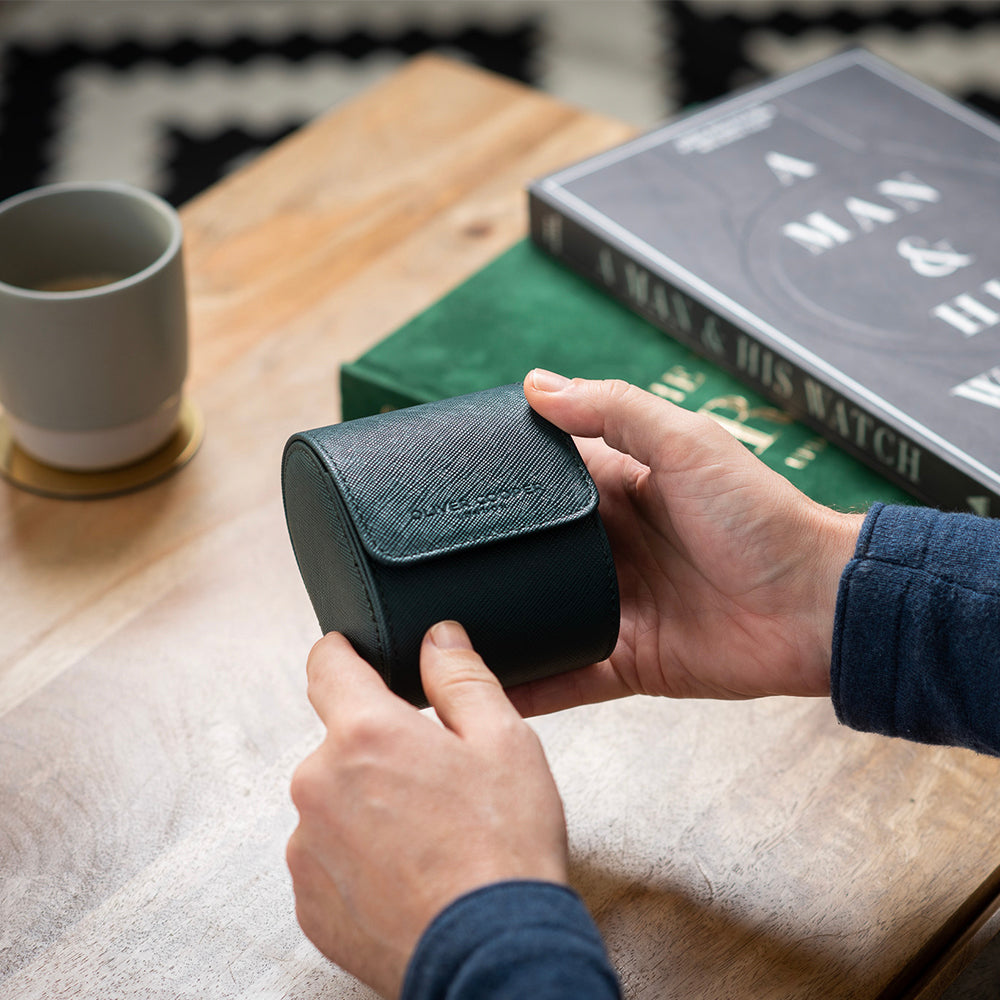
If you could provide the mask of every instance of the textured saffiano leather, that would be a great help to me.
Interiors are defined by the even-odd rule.
[[[426,629],[441,619],[462,621],[479,653],[506,686],[572,669],[606,658],[616,643],[619,625],[618,586],[609,546],[597,509],[598,493],[570,437],[530,410],[519,383],[293,434],[284,448],[282,481],[286,518],[297,563],[323,632],[342,631],[398,694],[417,705],[427,704],[419,678],[419,647]]]

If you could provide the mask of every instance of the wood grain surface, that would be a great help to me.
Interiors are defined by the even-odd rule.
[[[304,661],[318,631],[288,543],[280,500],[279,458],[290,433],[338,418],[337,369],[525,233],[527,180],[625,138],[627,128],[457,63],[423,57],[377,88],[310,126],[183,209],[193,331],[191,391],[206,413],[203,450],[183,472],[139,494],[85,503],[46,500],[0,484],[0,992],[3,998],[365,997],[369,993],[317,954],[297,929],[282,851],[296,819],[286,791],[293,767],[321,738],[305,696]],[[934,749],[855,734],[838,726],[827,702],[693,703],[635,699],[536,720],[567,807],[574,882],[594,912],[631,998],[832,998],[931,995],[990,928],[997,897],[998,763],[963,751]]]

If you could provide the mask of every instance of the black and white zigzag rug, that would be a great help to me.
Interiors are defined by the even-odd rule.
[[[0,0],[0,198],[47,181],[116,178],[149,187],[178,205],[291,130],[384,76],[414,54],[434,49],[553,92],[569,101],[648,126],[681,106],[718,96],[742,85],[807,64],[849,44],[860,43],[962,100],[1000,116],[1000,3],[858,0],[590,0],[576,3],[556,0],[354,0],[350,2],[130,0]]]

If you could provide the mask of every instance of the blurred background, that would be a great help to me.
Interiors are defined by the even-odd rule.
[[[846,46],[862,45],[932,85],[1000,119],[1000,2],[989,0],[411,0],[0,0],[0,198],[40,184],[68,180],[119,179],[147,187],[178,206],[308,120],[371,85],[417,53],[431,50],[474,63],[547,91],[567,101],[647,127],[687,106],[813,62]],[[1000,939],[996,939],[946,995],[946,1000],[983,1000],[1000,996]]]
[[[524,81],[576,104],[647,127],[685,106],[809,63],[848,45],[860,44],[962,100],[1000,117],[1000,4],[991,0],[889,2],[885,0],[354,0],[0,0],[0,198],[43,182],[119,178],[154,190],[178,205],[305,121],[376,81],[415,53],[433,49]]]

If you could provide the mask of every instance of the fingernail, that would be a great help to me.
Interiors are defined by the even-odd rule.
[[[471,644],[465,630],[457,621],[442,621],[432,627],[429,634],[430,641],[440,649],[472,649]]]
[[[532,371],[530,375],[532,386],[537,390],[545,392],[558,392],[565,388],[571,381],[564,376],[544,369],[537,368]]]

